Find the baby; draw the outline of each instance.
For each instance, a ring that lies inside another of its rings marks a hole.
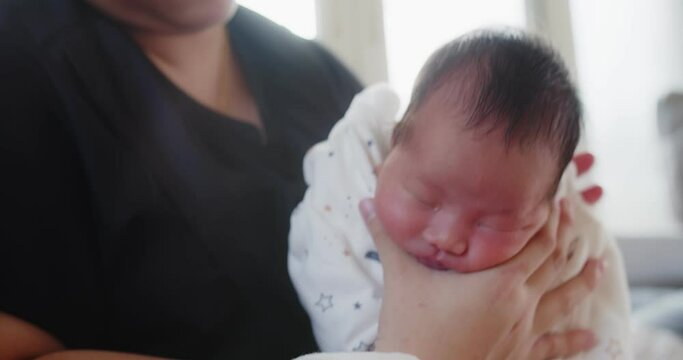
[[[580,104],[565,68],[553,51],[538,40],[517,32],[474,32],[448,43],[432,55],[419,74],[409,105],[400,123],[395,121],[399,105],[396,94],[383,84],[368,88],[354,99],[345,117],[331,130],[328,140],[314,146],[304,158],[304,175],[309,186],[304,199],[291,216],[289,274],[311,319],[316,337],[322,351],[370,350],[375,339],[382,295],[382,268],[372,240],[356,208],[360,199],[374,196],[379,219],[388,234],[399,246],[430,268],[469,273],[495,266],[516,255],[548,219],[554,201],[563,196],[573,203],[575,237],[560,245],[569,256],[567,270],[557,284],[577,275],[588,257],[604,257],[609,265],[599,288],[576,308],[557,330],[581,327],[593,329],[601,343],[581,359],[629,359],[629,302],[623,264],[614,240],[605,234],[578,194],[574,184],[576,169],[569,165],[580,135]]]

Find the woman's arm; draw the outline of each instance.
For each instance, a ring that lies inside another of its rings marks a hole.
[[[115,352],[88,350],[69,350],[67,351],[62,351],[49,354],[38,358],[37,360],[90,360],[94,359],[101,360],[158,360],[162,358],[149,356]]]
[[[61,342],[47,332],[28,322],[6,313],[0,312],[0,359],[7,360],[33,359],[48,360],[87,360],[91,359],[106,360],[152,360],[161,358],[140,355],[112,352],[106,351],[84,350],[65,350]]]
[[[64,349],[61,343],[50,334],[35,326],[10,314],[0,312],[0,359],[32,359],[39,356]]]

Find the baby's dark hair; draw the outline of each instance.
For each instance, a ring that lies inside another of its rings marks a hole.
[[[409,137],[415,112],[438,90],[446,90],[448,100],[467,116],[466,127],[470,129],[482,129],[489,133],[498,129],[503,129],[506,146],[522,146],[544,144],[557,156],[559,163],[558,181],[563,170],[571,160],[580,136],[581,124],[581,105],[564,63],[554,51],[540,39],[516,30],[497,31],[479,30],[462,36],[450,42],[432,54],[421,70],[414,86],[410,102],[401,121],[395,128],[392,138],[394,146]]]

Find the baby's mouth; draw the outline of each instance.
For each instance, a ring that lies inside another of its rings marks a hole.
[[[416,257],[417,260],[422,264],[432,269],[442,271],[450,270],[450,269],[446,267],[436,258],[436,254],[433,255],[420,257]]]

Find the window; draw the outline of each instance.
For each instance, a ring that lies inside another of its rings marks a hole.
[[[604,186],[605,194],[598,208],[610,231],[619,236],[647,238],[681,236],[681,226],[674,216],[672,193],[672,160],[667,151],[666,142],[657,131],[657,103],[670,92],[683,91],[683,2],[676,0],[661,0],[650,2],[635,0],[572,0],[569,7],[571,14],[559,14],[571,18],[572,33],[567,40],[574,44],[577,85],[585,108],[586,142],[588,149],[596,154],[598,161],[592,174],[594,180]],[[398,0],[384,0],[384,16],[389,82],[397,88],[405,106],[417,73],[429,54],[446,41],[475,28],[505,26],[524,27],[527,2],[521,0],[451,1],[427,0],[417,3]],[[559,19],[545,19],[551,23]]]
[[[413,83],[417,74],[429,55],[441,45],[466,32],[482,27],[498,27],[503,26],[524,27],[525,21],[524,0],[452,0],[448,1],[436,0],[424,0],[419,2],[399,0],[384,0],[384,17],[389,81],[399,92],[402,104],[407,105]]]
[[[304,38],[311,39],[315,38],[316,33],[315,0],[290,0],[284,1],[262,0],[237,0],[237,3],[246,7],[268,18],[274,22],[285,27],[297,35]]]
[[[605,195],[601,205],[603,216],[610,230],[620,236],[653,238],[680,236],[679,224],[673,214],[671,184],[671,169],[674,163],[667,156],[664,139],[657,132],[657,102],[673,91],[683,91],[683,2],[676,0],[641,1],[637,0],[576,0],[570,3],[580,91],[585,107],[587,140],[588,146],[597,156],[595,179],[605,187]]]

